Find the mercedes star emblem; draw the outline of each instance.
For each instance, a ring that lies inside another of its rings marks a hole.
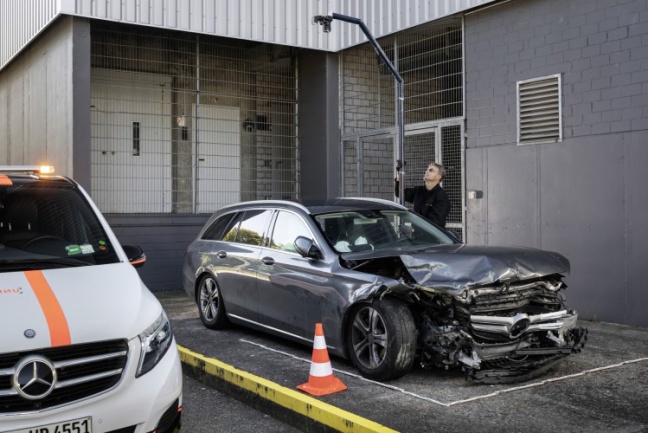
[[[57,376],[56,369],[50,361],[41,356],[29,356],[19,361],[16,367],[12,382],[14,388],[21,397],[31,400],[36,400],[44,398],[50,394],[54,389],[57,381]]]

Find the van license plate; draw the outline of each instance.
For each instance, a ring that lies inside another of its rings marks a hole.
[[[7,433],[92,433],[91,417],[85,418],[68,421],[46,425],[35,427],[18,430],[13,430]]]

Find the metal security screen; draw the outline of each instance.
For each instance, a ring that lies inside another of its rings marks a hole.
[[[407,163],[405,167],[405,187],[410,188],[424,184],[423,177],[428,166],[432,162],[436,162],[436,136],[437,138],[436,128],[425,130],[415,134],[406,135],[405,146],[406,151],[405,159]]]
[[[461,124],[456,124],[415,131],[406,136],[405,149],[405,159],[407,163],[405,173],[405,187],[412,187],[425,184],[422,179],[430,162],[435,162],[443,165],[446,170],[446,175],[442,182],[442,186],[446,192],[451,202],[451,210],[447,220],[446,228],[451,229],[461,236],[463,231],[463,162],[462,158],[463,150],[461,136]]]
[[[463,217],[464,213],[463,186],[463,166],[464,162],[462,157],[463,153],[461,134],[462,129],[460,125],[453,125],[441,127],[441,162],[446,170],[446,176],[443,181],[442,185],[446,192],[451,202],[451,210],[448,216],[446,227],[463,236]]]
[[[406,124],[411,124],[461,116],[463,112],[462,27],[461,18],[452,18],[439,23],[433,23],[411,29],[389,37],[381,38],[378,42],[399,72],[405,82],[404,119]],[[345,51],[341,54],[342,68],[342,124],[343,134],[354,134],[395,126],[395,89],[394,78],[369,43]]]
[[[408,30],[379,40],[381,46],[403,78],[405,83],[404,118],[406,127],[404,149],[405,188],[422,185],[424,172],[430,162],[442,163],[448,172],[442,183],[453,205],[446,226],[462,236],[464,220],[463,174],[464,170],[462,122],[463,110],[463,71],[462,24],[460,18],[452,18],[439,23],[433,23]],[[395,80],[368,43],[341,53],[341,125],[343,132],[343,193],[347,196],[365,196],[394,200],[395,155],[397,132],[395,114]]]
[[[92,22],[91,118],[92,194],[102,211],[109,213],[208,213],[230,203],[258,199],[299,199],[296,124],[296,58],[292,48],[154,29],[100,22]]]

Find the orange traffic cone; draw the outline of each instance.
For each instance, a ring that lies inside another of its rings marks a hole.
[[[316,326],[313,352],[309,380],[308,382],[297,386],[297,388],[312,395],[320,396],[337,392],[347,389],[340,379],[336,378],[333,374],[321,323],[317,323]]]

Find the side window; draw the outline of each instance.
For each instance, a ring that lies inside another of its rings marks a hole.
[[[232,225],[229,223],[234,223],[236,213],[231,213],[222,216],[212,222],[212,223],[203,234],[202,239],[211,240],[219,240],[223,238],[223,233],[227,233],[232,229]]]
[[[280,211],[277,216],[270,244],[271,248],[288,252],[295,252],[294,243],[295,239],[299,236],[312,237],[311,233],[306,225],[301,218],[294,214],[289,212]]]
[[[236,235],[235,242],[253,245],[262,245],[264,233],[268,226],[270,218],[272,214],[272,210],[251,210],[246,212],[242,215],[240,226]]]
[[[235,240],[243,213],[239,212],[232,218],[224,229],[223,233],[222,240],[232,242]]]

